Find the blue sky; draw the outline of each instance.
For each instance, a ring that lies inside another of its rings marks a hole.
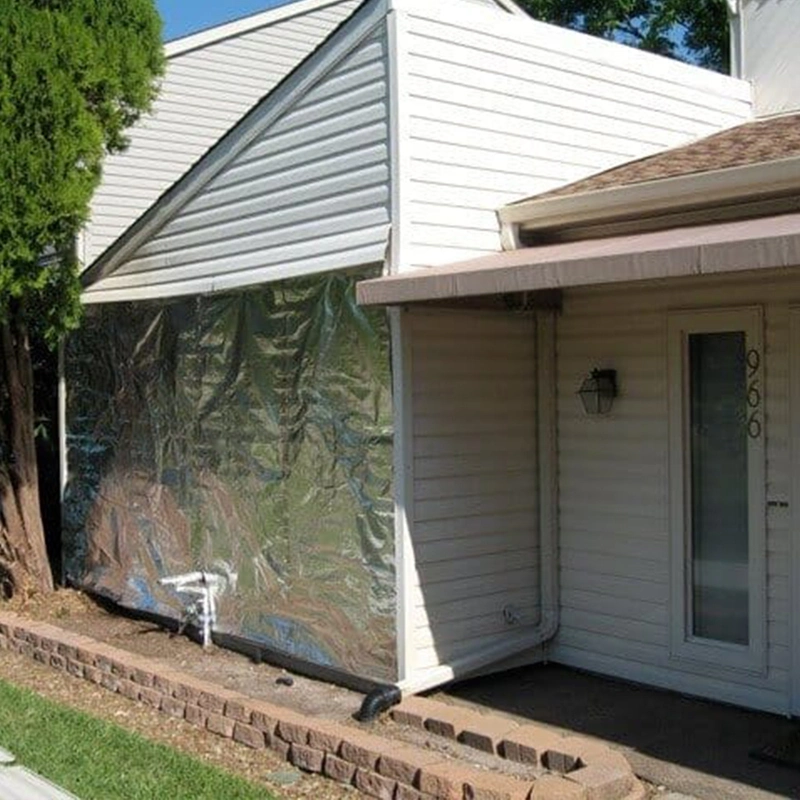
[[[287,4],[293,0],[157,0],[157,6],[164,22],[164,37],[167,41],[202,29],[274,7]]]

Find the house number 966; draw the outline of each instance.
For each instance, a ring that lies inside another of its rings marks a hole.
[[[751,348],[746,355],[748,385],[747,389],[746,400],[748,408],[747,431],[750,438],[756,439],[760,437],[762,432],[762,426],[760,412],[761,400],[760,381],[759,374],[761,359],[759,352]]]

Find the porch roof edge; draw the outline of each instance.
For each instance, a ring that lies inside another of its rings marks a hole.
[[[575,287],[796,266],[800,264],[800,212],[747,220],[519,249],[452,264],[364,281],[357,285],[357,299],[361,305],[392,305],[475,296]]]

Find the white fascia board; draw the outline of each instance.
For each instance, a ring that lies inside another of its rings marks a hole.
[[[83,287],[87,287],[107,276],[134,254],[136,250],[166,224],[240,153],[312,87],[316,81],[330,70],[386,17],[388,0],[372,0],[363,5],[316,50],[250,111],[226,134],[181,178],[169,189],[106,250],[82,276]]]
[[[752,199],[762,196],[800,189],[800,156],[769,162],[698,173],[608,188],[572,195],[536,198],[507,206],[497,212],[504,229],[514,226],[528,230],[563,227],[655,214],[695,206],[707,207],[721,203]]]
[[[341,0],[292,0],[284,5],[254,14],[168,41],[164,45],[165,57],[171,58],[202,47],[296,16],[300,16],[327,6],[338,4]]]
[[[390,8],[401,12],[430,12],[438,17],[442,17],[448,22],[455,24],[472,14],[484,15],[497,15],[497,11],[509,12],[502,14],[501,18],[506,19],[509,14],[523,17],[530,22],[535,22],[532,17],[511,0],[493,0],[498,8],[469,3],[460,3],[456,10],[454,0],[389,0]]]

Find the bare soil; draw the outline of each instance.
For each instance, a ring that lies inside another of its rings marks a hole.
[[[39,595],[9,602],[7,607],[31,618],[42,620],[148,658],[241,693],[295,709],[309,716],[336,720],[345,724],[362,727],[352,719],[363,699],[363,695],[335,685],[301,676],[265,663],[255,663],[244,655],[215,646],[206,650],[186,636],[175,635],[159,625],[109,611],[80,591],[63,589],[49,595]],[[438,752],[445,757],[459,760],[480,768],[525,778],[536,778],[534,768],[501,759],[428,732],[396,724],[385,716],[371,724],[370,729],[377,734]],[[100,710],[106,697],[126,710],[115,721],[125,724],[140,717],[148,722],[141,729],[165,729],[179,742],[183,736],[172,723],[106,691],[86,687]],[[238,772],[242,763],[255,764],[263,761],[262,754],[238,753],[246,748],[225,743],[184,723],[189,741],[188,749],[194,750],[198,736],[210,740],[209,746],[220,758],[231,759],[228,768]],[[358,792],[317,777],[313,780],[329,786],[328,794],[319,794],[320,799],[361,796]],[[61,675],[54,675],[47,684],[58,684],[62,679],[69,687],[79,682]],[[277,759],[271,770],[292,770],[291,766]],[[287,798],[302,796],[304,784],[298,784],[301,796],[282,790]],[[291,678],[291,687],[278,680]]]

